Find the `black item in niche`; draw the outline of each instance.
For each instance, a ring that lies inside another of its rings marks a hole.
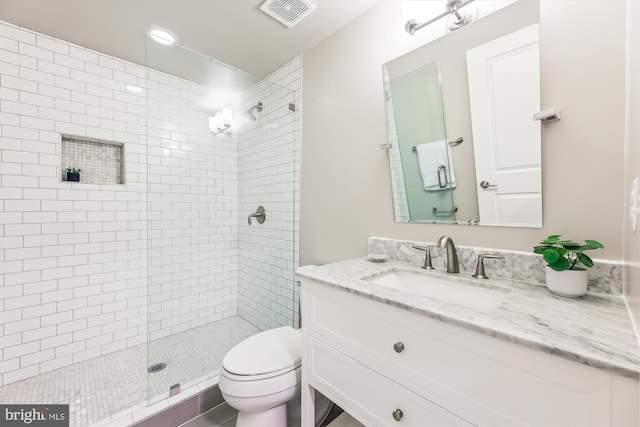
[[[78,182],[80,181],[80,175],[81,169],[68,167],[66,170],[67,170],[67,181]]]

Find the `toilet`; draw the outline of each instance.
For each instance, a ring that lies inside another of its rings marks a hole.
[[[300,330],[286,326],[265,331],[252,336],[239,343],[228,352],[224,358],[219,383],[219,387],[226,402],[238,411],[236,427],[300,427],[300,392],[302,336]],[[319,393],[316,397],[316,416],[317,426],[325,418],[331,407],[331,402]]]

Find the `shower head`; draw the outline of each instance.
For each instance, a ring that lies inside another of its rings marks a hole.
[[[248,119],[252,121],[256,121],[257,119],[253,113],[254,109],[255,110],[259,113],[262,111],[263,107],[263,103],[259,102],[246,111]]]

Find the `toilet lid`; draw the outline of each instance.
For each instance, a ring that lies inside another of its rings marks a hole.
[[[223,368],[228,372],[239,375],[259,375],[296,367],[301,362],[301,332],[288,326],[265,331],[249,337],[232,348],[223,359]]]

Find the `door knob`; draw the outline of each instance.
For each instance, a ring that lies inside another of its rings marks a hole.
[[[480,186],[482,189],[493,188],[497,188],[497,185],[491,184],[488,181],[484,180],[482,182],[481,180]]]

